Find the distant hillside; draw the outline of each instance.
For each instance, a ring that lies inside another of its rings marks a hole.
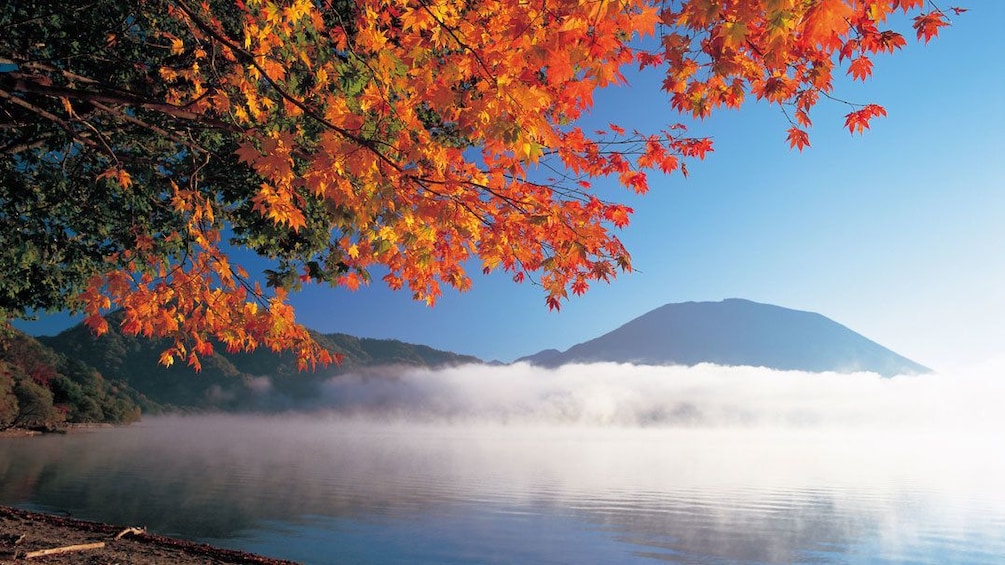
[[[639,317],[608,333],[562,352],[548,350],[520,359],[543,366],[609,361],[657,365],[695,365],[701,363],[760,366],[783,370],[855,372],[869,371],[888,376],[930,372],[928,368],[899,355],[822,315],[739,299],[729,299],[721,302],[691,302],[665,305]]]
[[[311,372],[297,372],[295,357],[289,353],[277,354],[263,347],[251,353],[229,354],[221,348],[211,357],[203,360],[202,372],[197,373],[182,363],[166,368],[158,364],[159,355],[167,346],[161,341],[123,335],[118,329],[120,319],[116,313],[110,316],[110,332],[97,338],[87,328],[79,324],[53,337],[39,337],[41,341],[59,352],[97,368],[105,376],[123,380],[151,401],[144,409],[149,413],[163,409],[185,409],[264,410],[300,407],[317,399],[320,384],[333,377],[359,368],[392,365],[434,367],[481,362],[476,358],[394,340],[359,338],[343,334],[315,334],[315,338],[329,351],[343,355],[343,363]]]
[[[59,354],[33,338],[0,323],[0,428],[57,429],[68,423],[127,423],[139,419],[140,411],[138,404],[144,401],[141,395],[123,383],[106,379],[93,368],[75,359]]]

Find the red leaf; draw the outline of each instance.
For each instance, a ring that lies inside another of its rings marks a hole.
[[[797,127],[793,126],[788,131],[788,139],[790,148],[795,148],[802,152],[804,147],[810,146],[809,138],[807,132]]]
[[[870,104],[859,110],[850,113],[845,116],[845,125],[853,135],[855,132],[863,133],[865,129],[869,129],[870,125],[869,123],[872,118],[879,116],[886,116],[887,113],[883,107],[875,104]]]
[[[944,27],[949,25],[943,13],[938,11],[935,11],[915,17],[913,26],[917,32],[917,36],[919,40],[924,40],[927,44],[932,38],[937,36],[940,27]]]
[[[869,58],[865,56],[860,56],[852,61],[847,72],[852,75],[854,79],[865,81],[872,73],[873,64]]]

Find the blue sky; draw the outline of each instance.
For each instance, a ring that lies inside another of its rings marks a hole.
[[[999,27],[1005,19],[1005,2],[972,0],[967,11],[928,46],[910,39],[906,50],[876,59],[875,76],[867,83],[844,81],[835,94],[850,101],[883,103],[890,116],[876,120],[865,136],[852,136],[842,127],[846,106],[822,101],[813,114],[812,147],[800,153],[789,149],[785,140],[786,120],[777,108],[755,103],[694,125],[692,134],[714,136],[716,149],[705,161],[691,164],[689,178],[650,176],[651,193],[640,198],[612,188],[603,190],[635,207],[632,225],[621,233],[638,271],[572,299],[557,313],[547,311],[540,288],[512,283],[508,275],[475,276],[472,290],[464,294],[448,291],[433,309],[411,301],[409,293],[392,293],[378,282],[356,292],[311,287],[293,298],[300,322],[318,330],[408,341],[504,361],[547,348],[562,349],[602,334],[664,303],[737,297],[819,312],[904,355],[939,370],[1005,356],[1005,79],[1005,48]],[[659,90],[659,75],[631,76],[631,86],[599,92],[592,119],[599,125],[612,122],[649,131],[679,120]],[[19,325],[34,333],[51,333],[66,325],[65,316]]]

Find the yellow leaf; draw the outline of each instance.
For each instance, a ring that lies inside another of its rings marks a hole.
[[[159,362],[160,364],[166,367],[170,367],[174,362],[174,357],[169,351],[165,351],[160,355]]]
[[[384,226],[380,228],[378,233],[378,237],[391,243],[396,243],[398,239],[397,233],[389,226]]]

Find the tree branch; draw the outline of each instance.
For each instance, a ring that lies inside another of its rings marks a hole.
[[[63,119],[49,112],[44,109],[34,105],[27,101],[4,90],[0,89],[0,98],[6,100],[54,123],[62,129],[72,138],[86,145],[97,148],[99,144],[88,138],[80,135]]]
[[[54,98],[65,98],[83,101],[90,103],[117,104],[134,106],[172,116],[179,119],[207,124],[215,128],[236,133],[243,133],[243,129],[229,123],[213,119],[203,114],[189,111],[181,107],[162,102],[158,102],[133,94],[119,91],[113,92],[95,91],[64,87],[47,84],[47,77],[20,73],[7,73],[13,80],[13,90],[17,92],[31,93]]]

